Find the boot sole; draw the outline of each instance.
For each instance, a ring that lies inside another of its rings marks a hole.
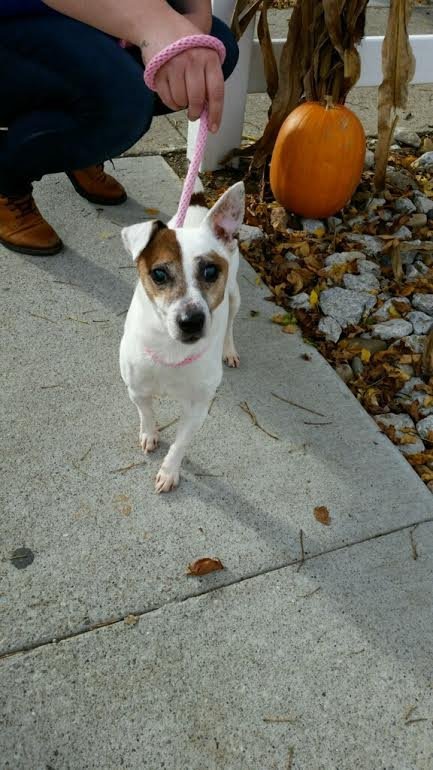
[[[0,239],[0,244],[9,250],[15,252],[21,254],[39,257],[48,256],[53,256],[61,252],[64,247],[64,243],[60,240],[56,246],[50,247],[40,248],[42,249],[19,246],[11,243],[1,238]]]
[[[90,194],[85,191],[79,184],[72,175],[68,173],[66,174],[74,188],[77,193],[83,198],[92,203],[107,206],[113,206],[120,205],[127,200],[127,195],[125,191],[123,195],[118,198],[114,199],[110,198],[106,198],[99,196]]]

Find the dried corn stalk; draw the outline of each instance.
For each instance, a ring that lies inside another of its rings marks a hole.
[[[379,88],[378,101],[378,140],[375,157],[376,163],[375,179],[374,180],[376,189],[381,190],[385,187],[386,168],[393,134],[398,117],[397,109],[405,109],[407,103],[408,85],[413,76],[415,68],[415,62],[409,40],[408,29],[408,23],[414,0],[391,0],[388,22],[382,50],[382,58],[383,80]]]
[[[262,3],[262,0],[237,0],[233,13],[232,18],[231,28],[237,40],[241,37],[254,17]]]
[[[360,62],[356,46],[363,37],[367,0],[297,0],[290,20],[287,39],[283,47],[280,63],[278,84],[270,111],[270,117],[263,136],[255,146],[254,166],[262,166],[272,151],[279,130],[286,117],[304,96],[307,100],[323,100],[326,94],[332,95],[334,102],[344,102],[349,91],[360,77]],[[275,76],[272,61],[273,54],[270,38],[264,36],[261,42],[265,61],[270,62],[265,68],[269,93],[273,92]],[[266,30],[266,14],[268,3],[264,2],[260,21]]]
[[[263,2],[257,28],[257,32],[262,54],[268,95],[273,100],[278,89],[279,77],[277,64],[272,44],[267,17],[267,12],[272,0],[263,0]]]

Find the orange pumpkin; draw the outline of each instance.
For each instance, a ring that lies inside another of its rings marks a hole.
[[[290,113],[282,125],[273,151],[270,170],[270,183],[275,198],[285,208],[304,217],[325,217],[335,214],[348,202],[360,181],[365,157],[366,143],[363,127],[356,115],[344,105],[331,105],[328,98],[326,107],[316,102],[303,103]]]

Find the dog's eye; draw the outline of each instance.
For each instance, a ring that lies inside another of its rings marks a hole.
[[[206,282],[211,283],[217,280],[219,273],[219,268],[214,264],[206,264],[203,269],[203,277]]]
[[[151,271],[151,275],[152,279],[157,285],[161,285],[165,283],[168,279],[168,274],[166,270],[162,268],[156,268]]]

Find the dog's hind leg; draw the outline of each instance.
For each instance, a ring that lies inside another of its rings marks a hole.
[[[145,453],[149,453],[156,449],[158,442],[158,431],[152,405],[152,397],[138,394],[130,388],[128,388],[129,396],[132,402],[136,405],[140,419],[140,427],[139,438],[140,444]]]
[[[227,327],[224,341],[223,354],[223,361],[230,367],[239,367],[240,363],[240,359],[235,347],[233,335],[233,322],[239,310],[240,304],[240,294],[237,282],[234,285],[229,294],[229,311]]]
[[[168,452],[156,477],[155,484],[155,488],[158,493],[163,492],[168,492],[178,486],[180,475],[180,466],[187,450],[194,436],[201,427],[205,420],[208,413],[210,402],[210,398],[204,401],[196,402],[189,401],[187,402],[182,402],[183,410],[183,416],[179,424],[174,443],[170,447]]]

